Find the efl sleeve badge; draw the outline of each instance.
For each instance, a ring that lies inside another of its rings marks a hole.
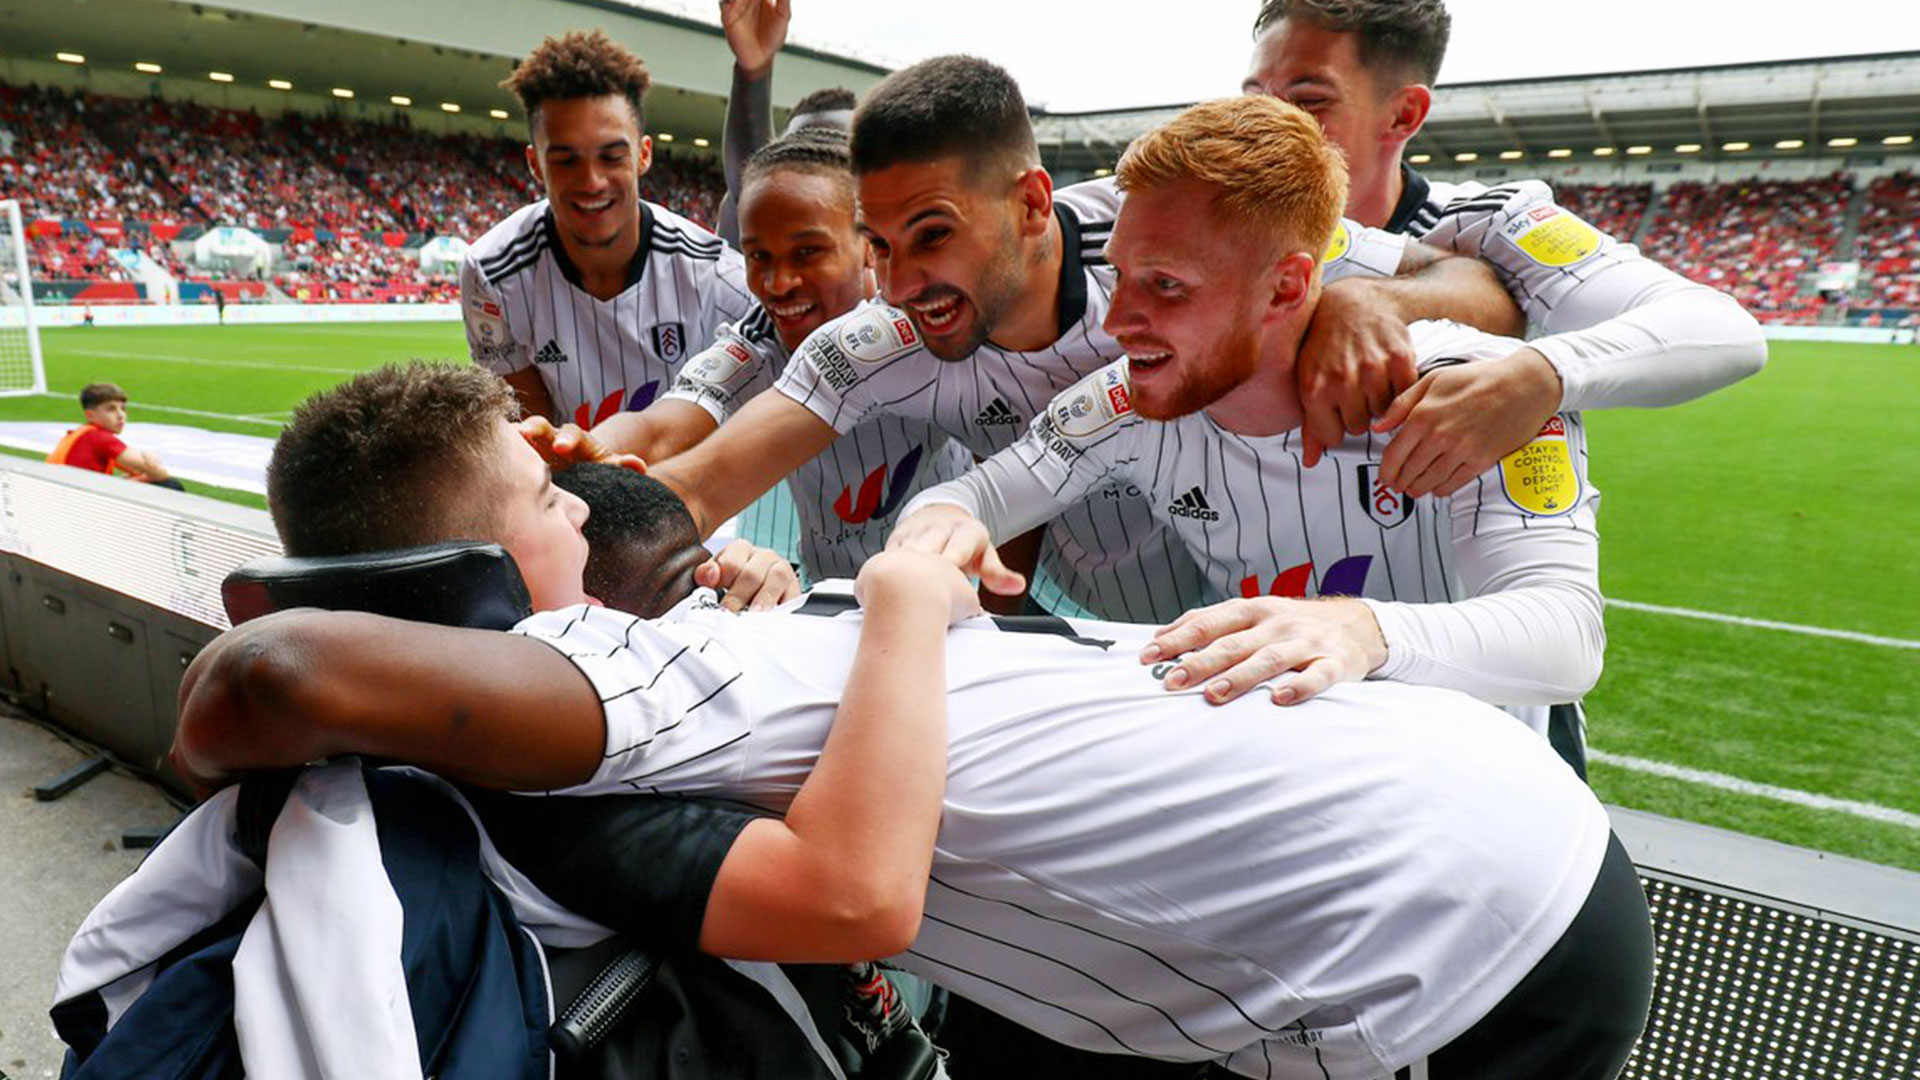
[[[1581,493],[1581,479],[1573,461],[1564,418],[1556,415],[1549,418],[1535,439],[1501,460],[1498,467],[1505,497],[1516,507],[1534,516],[1551,517],[1570,513],[1578,504]]]

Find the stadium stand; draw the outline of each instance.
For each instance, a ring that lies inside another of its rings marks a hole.
[[[453,300],[458,284],[452,277],[423,272],[416,251],[428,238],[445,235],[470,240],[540,193],[526,172],[521,144],[515,140],[421,133],[406,126],[290,114],[270,120],[248,112],[154,98],[145,100],[0,84],[0,190],[23,201],[38,293],[46,301],[113,303],[163,299],[113,254],[117,250],[142,252],[177,282],[176,298],[190,304],[217,288],[231,301],[274,298],[300,302],[415,302]],[[641,193],[700,223],[711,224],[724,184],[717,162],[660,150]],[[190,241],[216,225],[255,229],[280,250],[266,280],[230,281],[224,272],[190,265],[185,256]]]
[[[1801,278],[1820,263],[1832,258],[1842,234],[1842,219],[1833,211],[1851,198],[1852,181],[1839,172],[1824,178],[1798,181],[1744,180],[1710,185],[1685,180],[1667,188],[1656,220],[1642,244],[1646,253],[1691,278],[1729,292],[1762,321],[1812,321],[1819,312],[1820,299],[1801,295]]]
[[[1869,308],[1920,309],[1920,177],[1909,171],[1876,179],[1867,189],[1867,207],[1862,211],[1857,240],[1857,257],[1871,278],[1868,296],[1860,305]]]
[[[1554,188],[1560,203],[1610,235],[1624,239],[1636,236],[1654,199],[1652,184],[1605,185],[1564,184]]]

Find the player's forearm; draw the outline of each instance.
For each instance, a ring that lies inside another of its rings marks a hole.
[[[985,460],[961,476],[922,491],[904,507],[899,520],[904,521],[918,509],[939,504],[954,505],[968,512],[986,526],[995,543],[1019,536],[1058,516],[1066,507],[1029,467],[1025,466],[1007,449]]]
[[[684,452],[713,432],[717,426],[707,411],[696,404],[668,398],[640,412],[619,413],[594,427],[591,435],[610,452],[636,454],[650,466]]]
[[[1765,364],[1768,348],[1758,322],[1729,297],[1700,285],[1663,289],[1657,297],[1587,328],[1534,339],[1530,345],[1548,359],[1560,374],[1564,388],[1560,410],[1624,407],[1664,407],[1697,398],[1757,373]]]
[[[1559,582],[1516,588],[1452,603],[1419,604],[1368,600],[1389,649],[1386,661],[1371,677],[1456,689],[1496,705],[1542,705],[1576,701],[1591,689],[1601,673],[1606,642],[1599,590],[1581,583]]]
[[[592,687],[564,657],[541,643],[514,635],[432,626],[357,613],[298,611],[267,616],[226,633],[196,659],[183,683],[177,746],[181,760],[200,778],[223,778],[248,769],[286,767],[337,754],[362,753],[408,761],[456,779],[491,787],[544,790],[579,783],[591,776],[604,750],[604,726]]]
[[[786,817],[787,826],[809,849],[813,880],[794,882],[795,889],[840,898],[848,931],[873,947],[873,957],[905,949],[917,931],[940,817],[946,769],[946,699],[945,656],[949,602],[944,593],[928,591],[922,578],[879,567],[864,576],[863,622],[858,649],[832,729],[813,772],[794,799]]]
[[[733,68],[732,82],[723,132],[723,167],[727,198],[721,212],[718,231],[720,236],[736,246],[739,242],[738,202],[745,161],[770,140],[772,132],[771,71],[749,74],[736,63]]]
[[[1397,277],[1388,278],[1350,278],[1337,283],[1338,288],[1363,290],[1371,302],[1404,322],[1426,319],[1447,319],[1499,335],[1516,336],[1525,331],[1525,319],[1491,267],[1476,259],[1446,254],[1422,244],[1409,245]]]

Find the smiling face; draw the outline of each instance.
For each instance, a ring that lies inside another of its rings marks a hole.
[[[1129,193],[1107,247],[1107,259],[1119,273],[1104,326],[1128,354],[1133,411],[1148,419],[1165,420],[1187,415],[1222,400],[1255,377],[1261,367],[1261,327],[1268,310],[1270,255],[1212,206],[1216,189],[1200,180],[1186,179]]]
[[[855,228],[851,178],[797,168],[776,168],[747,182],[739,204],[742,251],[746,259],[748,288],[772,316],[783,344],[790,351],[797,349],[807,335],[827,321],[849,311],[867,295],[867,244]]]
[[[859,228],[872,246],[881,293],[888,303],[906,310],[930,352],[942,360],[964,360],[990,339],[1026,289],[1021,224],[1024,203],[1017,183],[996,184],[994,171],[952,156],[925,162],[904,162],[858,176]],[[971,175],[984,170],[985,179]]]
[[[582,528],[589,514],[582,499],[553,485],[549,467],[511,424],[501,419],[495,428],[492,467],[498,471],[489,496],[495,501],[495,539],[512,555],[527,586],[536,612],[578,604],[598,602],[584,591],[583,576],[589,550]]]
[[[1297,18],[1285,18],[1271,26],[1257,39],[1242,91],[1275,97],[1300,107],[1317,119],[1327,140],[1343,150],[1353,189],[1371,188],[1398,164],[1398,150],[1413,133],[1401,124],[1397,86],[1381,86],[1375,72],[1361,62],[1359,35],[1327,29]]]
[[[545,189],[560,234],[566,242],[587,252],[638,245],[639,205],[638,181],[651,165],[651,141],[642,133],[630,103],[619,93],[593,97],[556,99],[540,103],[527,158],[529,167]]]

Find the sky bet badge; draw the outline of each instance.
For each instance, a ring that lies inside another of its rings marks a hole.
[[[1533,515],[1548,517],[1566,514],[1574,508],[1580,496],[1580,481],[1572,460],[1564,418],[1556,414],[1548,419],[1535,439],[1500,461],[1499,470],[1505,495],[1516,507]]]

